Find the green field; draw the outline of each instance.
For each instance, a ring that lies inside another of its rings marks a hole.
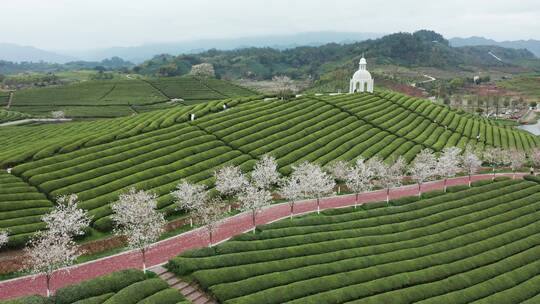
[[[31,115],[23,113],[1,109],[0,110],[0,123],[2,123],[19,120],[29,118],[31,117]]]
[[[68,117],[95,118],[107,118],[131,115],[140,111],[144,112],[147,107],[160,108],[167,108],[171,106],[170,100],[180,98],[186,100],[178,104],[187,105],[205,101],[245,96],[256,95],[253,91],[239,87],[231,83],[216,79],[199,79],[191,77],[175,77],[173,78],[160,78],[145,80],[133,79],[92,80],[63,86],[28,89],[17,91],[14,96],[11,109],[17,111],[40,116],[48,116],[51,111],[62,110]]]
[[[356,209],[351,208],[328,210],[319,215],[312,215],[259,226],[256,234],[241,235],[215,247],[188,252],[170,261],[167,267],[178,275],[191,277],[223,303],[229,304],[252,303],[507,303],[538,303],[540,291],[540,186],[537,182],[502,179],[495,182],[487,181],[478,182],[473,188],[453,187],[448,194],[434,193],[421,200],[415,197],[396,200],[389,207],[385,202],[368,204]]]
[[[68,286],[58,289],[53,297],[49,299],[39,296],[33,296],[12,300],[0,301],[3,304],[93,304],[167,304],[188,303],[178,290],[172,288],[163,280],[159,278],[150,278],[141,271],[133,269],[129,269],[116,272],[76,284]]]
[[[509,80],[502,81],[498,84],[505,88],[510,90],[519,92],[529,97],[538,102],[540,98],[540,76],[525,76],[521,77],[517,77]]]
[[[293,165],[306,160],[324,165],[333,160],[351,161],[361,156],[368,159],[376,155],[387,161],[401,155],[410,162],[421,149],[428,148],[439,151],[445,147],[456,146],[463,148],[469,143],[479,147],[494,146],[526,150],[540,145],[540,139],[526,132],[507,127],[501,127],[487,120],[459,114],[444,106],[394,93],[385,93],[330,96],[306,96],[288,101],[243,98],[219,101],[150,112],[127,118],[55,125],[38,125],[1,128],[0,133],[3,143],[0,153],[0,166],[13,168],[13,173],[51,198],[59,195],[76,193],[82,202],[80,206],[91,211],[96,229],[106,231],[111,229],[110,203],[116,200],[120,193],[133,186],[154,192],[159,196],[158,208],[168,214],[174,210],[173,201],[169,193],[181,179],[213,186],[213,171],[225,164],[235,164],[248,171],[260,156],[269,153],[277,159],[281,173],[289,174]],[[190,113],[196,113],[197,120],[188,122]],[[230,107],[223,111],[224,103]]]

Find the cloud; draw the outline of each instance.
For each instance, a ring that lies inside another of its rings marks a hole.
[[[540,1],[476,0],[431,1],[425,0],[394,1],[336,0],[184,0],[179,1],[165,0],[95,0],[91,1],[75,0],[25,0],[9,1],[2,2],[3,15],[0,19],[0,36],[2,41],[31,45],[51,49],[74,49],[137,45],[150,42],[166,42],[210,38],[223,38],[314,31],[343,31],[388,33],[400,31],[412,31],[424,28],[438,31],[448,37],[480,35],[496,39],[515,39],[540,38],[537,24],[540,19]]]

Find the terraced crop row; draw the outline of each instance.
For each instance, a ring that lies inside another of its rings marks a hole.
[[[528,300],[533,302],[539,293],[540,262],[537,257],[540,253],[540,184],[528,181],[503,180],[408,203],[397,203],[392,207],[377,203],[369,208],[347,209],[336,212],[329,210],[322,214],[282,221],[258,227],[258,233],[242,235],[215,247],[188,252],[170,261],[167,267],[179,275],[190,275],[223,303],[469,303],[475,301],[482,303],[494,303],[503,298],[505,303],[520,303]]]
[[[2,123],[19,120],[28,118],[31,116],[30,115],[18,112],[0,109],[0,123]]]
[[[49,299],[39,296],[34,296],[12,300],[0,301],[3,304],[102,304],[167,304],[188,303],[178,290],[172,288],[163,280],[159,278],[148,278],[141,270],[129,269],[116,272],[76,284],[64,287],[57,290],[55,295]]]
[[[7,230],[10,235],[9,242],[9,246],[20,246],[24,244],[33,233],[45,227],[41,220],[41,216],[49,212],[52,208],[53,204],[48,200],[44,194],[38,192],[36,188],[29,185],[19,178],[9,174],[2,170],[0,173],[0,230]]]
[[[255,160],[266,153],[275,156],[282,174],[289,174],[293,165],[306,160],[324,165],[333,160],[351,161],[360,156],[367,158],[377,156],[388,160],[402,155],[410,162],[422,148],[429,147],[437,151],[448,145],[463,146],[470,143],[485,147],[485,143],[467,135],[459,126],[477,124],[478,128],[497,130],[521,140],[522,133],[465,119],[441,106],[437,114],[419,109],[409,110],[400,103],[404,96],[399,95],[395,102],[384,96],[368,94],[356,94],[330,97],[301,97],[292,101],[228,100],[194,106],[187,112],[179,108],[167,111],[148,112],[131,119],[117,120],[118,125],[107,129],[103,123],[95,123],[92,127],[81,124],[72,130],[85,134],[87,129],[99,129],[100,135],[72,140],[66,144],[61,143],[45,148],[34,154],[19,154],[9,161],[14,162],[32,157],[33,161],[16,166],[12,172],[52,197],[64,194],[76,193],[82,201],[81,206],[89,210],[94,217],[96,227],[102,230],[111,229],[109,205],[120,193],[133,186],[155,192],[159,197],[159,208],[166,213],[172,211],[172,199],[169,193],[181,179],[213,186],[212,174],[218,168],[229,163],[241,166],[245,170],[250,170]],[[445,129],[429,119],[437,120],[444,124],[458,119],[455,130],[447,125]],[[522,143],[536,144],[535,137],[523,135]],[[201,113],[195,121],[186,122],[190,112]],[[431,107],[431,103],[419,99],[404,102],[427,104],[421,108]],[[23,141],[23,136],[13,138],[13,142]],[[225,102],[232,108],[222,111]],[[14,152],[23,152],[14,147]]]
[[[151,85],[170,98],[180,98],[186,101],[187,105],[198,101],[205,101],[219,99],[223,99],[232,97],[249,96],[255,95],[257,94],[248,89],[240,87],[231,83],[216,79],[211,78],[205,79],[201,79],[193,77],[174,77],[170,78],[159,78],[148,80]]]

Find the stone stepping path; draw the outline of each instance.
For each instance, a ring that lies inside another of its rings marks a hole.
[[[188,300],[192,303],[197,304],[218,304],[218,302],[214,300],[209,296],[205,294],[197,283],[193,282],[189,283],[184,281],[177,277],[176,277],[174,273],[170,272],[165,268],[160,265],[150,268],[149,270],[157,274],[161,278],[167,282],[172,288],[179,290],[182,295]]]

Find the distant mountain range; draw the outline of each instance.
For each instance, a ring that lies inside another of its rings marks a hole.
[[[527,40],[505,41],[500,42],[482,37],[475,36],[467,38],[453,38],[449,40],[451,45],[456,47],[467,46],[498,46],[506,48],[521,49],[526,49],[533,53],[536,57],[540,57],[540,40]]]
[[[384,34],[371,33],[329,32],[309,32],[289,35],[280,35],[248,37],[228,39],[210,39],[168,43],[143,44],[143,45],[131,47],[117,47],[79,52],[66,52],[66,54],[85,60],[99,60],[116,56],[120,57],[131,62],[140,63],[151,58],[156,55],[163,54],[168,54],[175,55],[200,53],[211,49],[226,50],[230,50],[251,47],[269,47],[282,50],[302,46],[318,46],[329,43],[349,43],[378,38]]]
[[[25,61],[40,62],[40,61],[52,63],[64,63],[75,60],[78,58],[67,55],[64,55],[53,52],[47,51],[30,46],[22,46],[14,44],[6,43],[0,43],[0,60],[8,61],[13,62],[21,62]]]

